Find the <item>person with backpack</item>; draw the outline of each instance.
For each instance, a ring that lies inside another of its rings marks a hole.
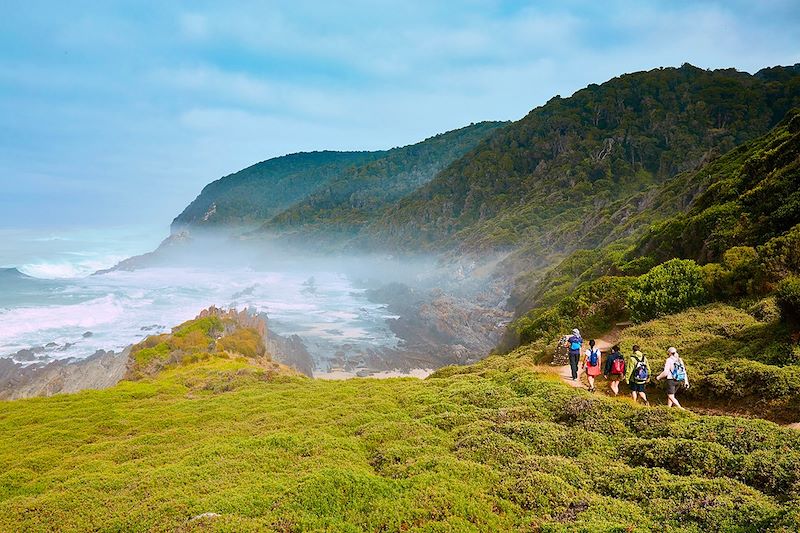
[[[675,407],[684,410],[676,398],[676,394],[679,387],[688,388],[689,382],[685,364],[679,355],[675,347],[670,347],[667,351],[668,356],[665,362],[664,369],[655,379],[660,380],[666,378],[666,389],[668,401],[667,403],[668,407]]]
[[[589,385],[588,392],[595,392],[595,377],[601,374],[601,350],[596,347],[596,343],[594,339],[589,341],[589,348],[585,353],[585,357],[583,363],[583,368],[587,374]]]
[[[624,357],[620,352],[620,348],[618,345],[614,345],[611,350],[610,354],[607,358],[604,367],[604,375],[610,382],[610,387],[615,396],[618,396],[619,392],[619,384],[625,375],[625,361]]]
[[[572,380],[575,381],[578,376],[578,364],[580,356],[583,340],[580,335],[580,331],[576,328],[572,330],[572,335],[566,339],[566,345],[569,351],[569,362],[571,369]]]
[[[641,351],[639,345],[633,345],[633,354],[629,359],[627,365],[626,383],[628,383],[635,403],[639,397],[644,401],[645,405],[649,405],[645,391],[646,384],[650,379],[651,373],[649,363],[645,355]]]

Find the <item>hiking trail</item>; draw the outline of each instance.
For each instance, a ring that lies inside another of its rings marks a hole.
[[[558,375],[561,381],[574,388],[588,389],[588,381],[585,373],[581,368],[581,363],[579,361],[579,370],[578,379],[573,381],[571,375],[571,369],[569,364],[563,365],[552,365],[546,367],[548,372]],[[596,347],[600,349],[605,358],[609,352],[612,346],[618,343],[622,332],[628,324],[618,324],[605,334],[594,338]],[[734,410],[726,409],[702,407],[694,407],[690,408],[695,412],[702,414],[736,416],[741,417],[748,417]],[[800,422],[787,424],[784,421],[781,425],[788,428],[800,431]],[[598,393],[611,397],[613,397],[605,387],[598,385]],[[630,395],[621,391],[619,396],[626,398]],[[584,353],[586,348],[581,352],[581,360],[585,357]]]
[[[571,375],[571,369],[569,364],[557,366],[550,366],[550,371],[558,375],[562,381],[574,388],[584,388],[588,387],[585,374],[580,367],[581,363],[579,363],[579,372],[578,379],[573,381]],[[601,337],[595,337],[595,345],[603,354],[607,354],[613,345],[617,343],[619,339],[624,326],[617,325]],[[582,351],[581,360],[584,356]]]

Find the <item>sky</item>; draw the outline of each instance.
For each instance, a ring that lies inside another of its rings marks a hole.
[[[0,1],[0,230],[119,226],[163,227],[165,236],[170,222],[210,181],[260,161],[291,152],[330,149],[382,149],[413,143],[435,134],[482,120],[515,120],[558,93],[564,97],[591,83],[599,83],[626,72],[691,63],[702,68],[735,68],[753,73],[764,66],[800,63],[800,1],[786,0],[705,2],[701,1],[436,1],[432,0],[311,2],[300,0],[282,2],[46,1]]]

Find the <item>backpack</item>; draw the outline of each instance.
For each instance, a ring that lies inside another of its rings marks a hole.
[[[678,359],[673,365],[672,374],[672,379],[676,380],[681,382],[686,380],[686,370],[682,360]]]
[[[589,354],[588,361],[588,365],[593,367],[598,365],[599,361],[600,351],[596,349],[592,349]]]
[[[633,381],[637,384],[642,384],[646,383],[649,377],[649,373],[647,368],[646,357],[640,360],[634,357],[636,364],[633,371]]]
[[[570,350],[573,351],[580,351],[582,340],[580,337],[573,336],[569,338],[570,346]]]
[[[623,375],[625,370],[625,361],[621,356],[616,359],[612,361],[611,368],[611,374],[618,375]]]

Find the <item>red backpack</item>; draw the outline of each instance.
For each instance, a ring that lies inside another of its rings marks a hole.
[[[625,370],[625,363],[624,359],[620,357],[616,359],[612,362],[611,369],[611,374],[619,375],[623,375]]]

